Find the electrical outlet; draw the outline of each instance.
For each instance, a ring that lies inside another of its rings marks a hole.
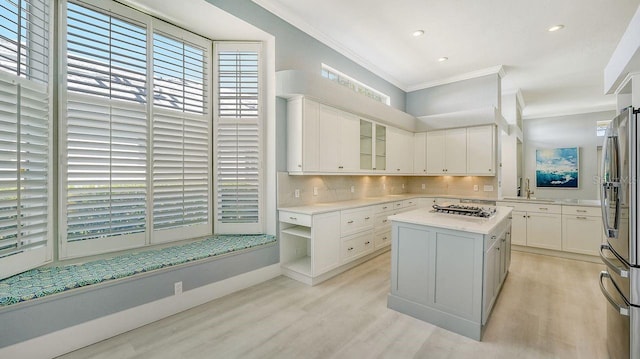
[[[426,189],[426,184],[423,183],[421,186],[421,187],[423,190]]]
[[[295,189],[294,194],[295,198],[299,198],[300,196],[300,191],[299,189]]]
[[[182,281],[179,281],[174,283],[174,295],[178,295],[182,294],[183,290],[183,286]]]
[[[316,196],[318,195],[318,187],[315,187],[314,185],[313,190],[313,195]]]
[[[350,188],[350,192],[353,193],[355,192],[355,187],[352,185]]]
[[[479,186],[477,185],[473,185],[473,191],[479,191]]]
[[[494,191],[494,189],[493,185],[484,185],[484,189],[483,187],[484,192],[490,192]]]

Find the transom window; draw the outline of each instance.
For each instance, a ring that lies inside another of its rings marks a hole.
[[[340,72],[323,63],[321,74],[323,77],[336,82],[358,93],[368,97],[374,100],[390,106],[390,97]]]

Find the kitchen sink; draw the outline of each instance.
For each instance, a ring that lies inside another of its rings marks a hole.
[[[532,197],[528,199],[525,197],[503,197],[504,200],[514,200],[531,202],[540,203],[550,203],[555,202],[558,200],[552,199],[544,199]]]

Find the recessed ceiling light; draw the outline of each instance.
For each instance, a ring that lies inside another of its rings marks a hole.
[[[448,57],[442,57],[438,59],[439,62],[443,62],[448,60]]]
[[[564,28],[564,25],[560,24],[549,27],[548,30],[550,32],[554,32],[560,30]]]
[[[417,30],[412,33],[412,35],[415,37],[419,37],[425,34],[424,30]]]

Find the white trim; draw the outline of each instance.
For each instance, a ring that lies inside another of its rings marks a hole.
[[[332,38],[295,15],[287,9],[277,5],[273,2],[269,0],[251,0],[256,4],[292,25],[312,37],[336,51],[347,58],[353,61],[357,64],[372,72],[381,78],[402,90],[408,92],[406,85],[379,67],[349,49]]]
[[[609,105],[597,105],[592,107],[586,108],[574,109],[560,110],[546,113],[542,113],[528,116],[522,116],[522,120],[527,120],[545,118],[557,117],[575,115],[594,113],[598,112],[615,111],[615,104],[611,104]]]
[[[625,77],[620,83],[613,93],[617,95],[625,93],[626,92],[623,92],[628,85],[629,85],[632,78],[640,75],[640,71],[638,72],[632,72],[628,73]]]
[[[280,264],[276,263],[272,265],[217,282],[184,292],[180,295],[175,295],[109,315],[0,349],[0,358],[49,358],[58,356],[98,342],[156,321],[238,291],[274,278],[281,275]]]
[[[423,83],[414,85],[408,86],[406,92],[410,92],[424,89],[441,85],[448,84],[460,81],[467,80],[489,75],[496,74],[503,78],[506,74],[502,65],[495,66],[465,73],[438,80]]]
[[[376,99],[361,93],[356,89],[352,89],[356,93],[364,95],[371,98],[376,101],[383,103],[390,106],[391,102],[391,97],[388,95],[348,75],[324,63],[321,63],[321,71],[323,78],[325,71],[346,79],[350,82],[356,85],[372,92],[379,96],[379,97],[385,101],[379,101]],[[344,85],[338,81],[328,78],[328,79],[339,83],[344,86]],[[346,87],[350,88],[352,87],[345,86]]]
[[[525,109],[525,102],[524,97],[520,89],[518,88],[519,89],[503,91],[501,95],[503,96],[510,95],[515,95],[518,103],[519,104],[521,109]]]

